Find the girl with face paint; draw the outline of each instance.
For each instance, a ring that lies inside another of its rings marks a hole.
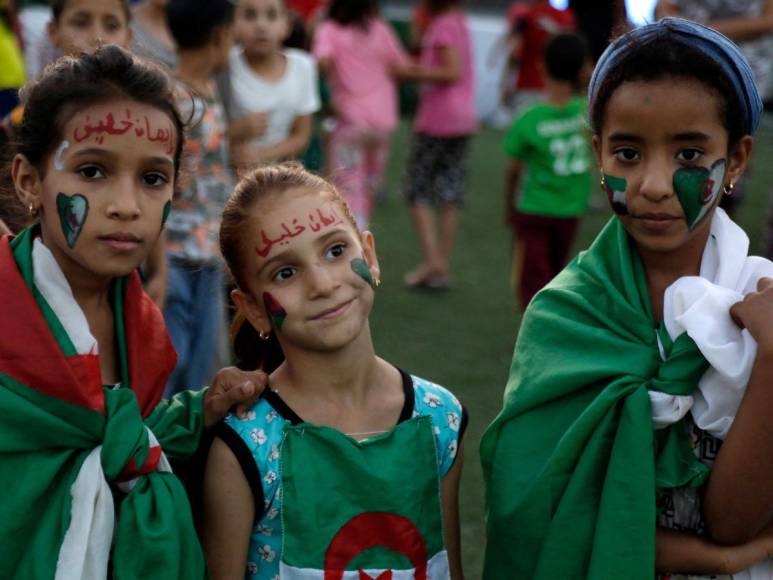
[[[351,576],[381,578],[400,573],[406,577],[461,578],[458,508],[458,488],[462,465],[461,443],[467,416],[460,404],[448,390],[402,371],[375,355],[368,319],[379,282],[380,269],[371,232],[360,232],[349,206],[331,184],[291,163],[254,170],[239,183],[223,214],[220,236],[221,249],[238,288],[232,294],[238,312],[234,322],[235,350],[244,367],[259,367],[270,373],[269,388],[243,419],[228,416],[210,450],[205,477],[204,544],[213,578],[275,578],[321,578]]]
[[[211,389],[202,394],[187,392],[170,401],[159,401],[176,357],[158,309],[144,293],[136,271],[159,236],[179,170],[183,128],[166,75],[112,44],[80,58],[63,57],[26,89],[24,117],[17,136],[18,145],[10,170],[15,190],[36,223],[17,235],[0,238],[0,300],[3,305],[0,338],[0,404],[7,414],[0,426],[0,485],[4,489],[0,527],[0,577],[66,577],[107,578],[109,568],[117,578],[205,578],[206,571],[184,488],[171,472],[167,456],[187,457],[196,451],[203,429],[219,421],[233,404],[249,402],[266,377],[232,369],[222,372]]]
[[[682,19],[665,19],[626,34],[612,44],[599,61],[588,89],[593,145],[614,217],[586,252],[581,253],[529,306],[522,323],[502,412],[486,432],[481,447],[489,510],[485,577],[576,578],[652,578],[654,569],[669,576],[696,573],[770,579],[773,569],[767,558],[773,548],[773,493],[769,484],[773,469],[773,430],[768,419],[773,368],[773,263],[748,255],[749,238],[717,206],[722,195],[730,195],[749,159],[762,106],[747,63],[735,45],[715,31]]]

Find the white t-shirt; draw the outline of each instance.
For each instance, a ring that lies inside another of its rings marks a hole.
[[[255,74],[244,58],[242,50],[238,48],[231,53],[229,64],[230,85],[229,108],[229,115],[233,122],[250,113],[257,112],[269,112],[268,126],[265,133],[252,142],[258,145],[274,145],[287,137],[296,117],[314,113],[320,109],[320,101],[318,90],[316,62],[309,54],[297,49],[286,49],[283,53],[287,60],[285,74],[277,81],[268,81]]]

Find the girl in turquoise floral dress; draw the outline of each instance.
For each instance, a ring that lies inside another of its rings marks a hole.
[[[228,416],[211,448],[206,470],[204,544],[213,578],[461,578],[458,509],[458,489],[462,466],[461,443],[467,417],[459,401],[447,389],[398,369],[375,354],[368,321],[380,275],[373,234],[359,231],[346,203],[329,183],[292,163],[255,170],[238,185],[224,212],[221,230],[221,247],[237,286],[232,296],[238,309],[236,353],[270,372],[269,387],[244,418]]]

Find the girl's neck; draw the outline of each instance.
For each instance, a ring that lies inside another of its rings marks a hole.
[[[284,75],[286,64],[286,58],[279,47],[278,49],[267,53],[260,54],[244,52],[244,58],[250,68],[256,75],[267,78],[272,80],[280,78]]]
[[[640,248],[638,249],[646,272],[648,288],[654,317],[657,322],[663,320],[664,296],[665,290],[678,279],[685,276],[699,276],[703,254],[710,232],[710,227],[704,227],[687,241],[682,247],[675,251],[669,252],[649,252]]]
[[[376,357],[367,327],[360,337],[348,345],[337,351],[311,352],[307,350],[297,351],[290,347],[286,349],[286,360],[271,376],[271,387],[283,393],[287,392],[297,395],[302,395],[305,399],[353,401],[363,400],[372,386],[377,383],[375,379],[381,369],[380,360]]]

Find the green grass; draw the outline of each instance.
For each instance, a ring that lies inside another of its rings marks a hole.
[[[395,137],[387,178],[388,199],[375,212],[372,222],[382,273],[382,280],[371,321],[377,352],[384,358],[408,371],[446,386],[458,396],[469,411],[470,422],[465,438],[465,461],[460,500],[464,565],[467,579],[480,578],[485,537],[483,514],[483,487],[478,448],[482,432],[499,410],[520,319],[509,284],[510,272],[510,234],[502,219],[502,187],[505,158],[501,150],[502,132],[483,129],[473,142],[470,175],[469,207],[463,212],[453,262],[453,288],[446,292],[409,291],[403,288],[402,275],[421,261],[418,244],[400,193],[409,141],[409,128],[404,122]],[[738,214],[738,220],[750,235],[753,252],[762,252],[761,233],[764,225],[768,187],[773,177],[773,165],[769,161],[773,129],[767,127],[758,136],[754,167],[747,184],[747,197]],[[594,208],[583,221],[574,251],[586,247],[609,217],[605,198],[594,190]]]

